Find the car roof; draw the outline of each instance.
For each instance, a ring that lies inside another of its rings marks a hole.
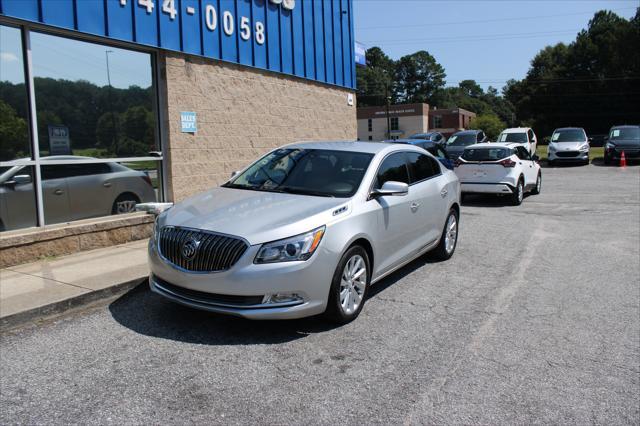
[[[465,149],[480,148],[511,148],[515,145],[520,145],[517,143],[496,143],[493,142],[489,143],[480,143],[467,146]]]
[[[554,130],[554,132],[564,130],[583,130],[584,132],[584,128],[578,127],[561,127],[563,128],[558,128]]]
[[[530,128],[521,127],[519,128],[511,128],[505,129],[500,133],[522,133],[527,132]]]
[[[418,150],[421,149],[410,144],[397,143],[379,142],[347,141],[303,141],[290,144],[281,148],[317,149],[320,150],[326,150],[345,151],[377,154],[384,151],[393,151],[404,147],[405,148],[412,147]]]
[[[462,130],[464,131],[459,131],[453,134],[454,136],[456,135],[473,134],[477,134],[483,130]]]
[[[632,128],[640,127],[640,125],[614,125],[616,126],[612,126],[611,129]]]

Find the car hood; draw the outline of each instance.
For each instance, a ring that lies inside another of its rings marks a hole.
[[[219,187],[186,199],[168,210],[158,218],[160,226],[171,225],[200,229],[242,237],[252,245],[263,243],[289,237],[307,232],[336,219],[333,214],[337,207],[350,205],[349,199],[310,196],[256,191]],[[349,213],[349,208],[339,216]]]
[[[634,139],[623,139],[621,140],[612,140],[609,142],[617,147],[624,148],[640,148],[640,140]]]

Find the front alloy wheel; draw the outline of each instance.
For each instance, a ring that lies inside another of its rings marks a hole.
[[[369,283],[370,273],[369,260],[366,252],[361,246],[353,246],[343,256],[338,264],[332,281],[327,308],[324,315],[331,320],[344,325],[357,317],[361,311],[364,305]]]
[[[448,214],[439,244],[430,254],[433,257],[438,260],[447,260],[452,257],[457,244],[458,230],[458,222],[459,216],[455,209],[451,209]]]

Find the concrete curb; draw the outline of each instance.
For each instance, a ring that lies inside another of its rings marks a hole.
[[[0,318],[0,332],[4,332],[30,322],[35,322],[65,313],[67,311],[87,305],[105,299],[121,295],[133,289],[148,280],[148,276],[144,276],[98,290],[93,291],[76,296],[63,300],[13,314]]]

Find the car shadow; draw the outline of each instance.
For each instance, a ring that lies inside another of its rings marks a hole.
[[[126,293],[110,304],[108,308],[113,318],[121,325],[137,333],[148,336],[188,343],[208,345],[266,345],[286,343],[315,334],[329,331],[341,326],[330,322],[319,316],[293,320],[255,321],[193,309],[170,301],[150,291],[147,283],[145,282]],[[377,283],[370,288],[367,300],[375,297],[406,276],[427,264],[433,262],[422,256]]]
[[[484,207],[499,208],[513,206],[509,196],[505,196],[489,194],[466,194],[463,203],[462,201],[462,206],[475,207]],[[526,199],[530,194],[526,193],[523,198]]]
[[[619,160],[615,161],[610,164],[605,164],[604,162],[604,158],[602,157],[597,157],[599,158],[594,158],[591,163],[592,165],[600,167],[617,168],[621,167],[620,166],[620,161]],[[626,160],[627,166],[640,166],[640,160],[634,159],[628,159]]]
[[[541,168],[546,169],[551,168],[549,169],[564,168],[577,168],[586,166],[587,164],[580,162],[564,161],[566,162],[557,162],[553,164],[549,164],[547,160],[539,161],[539,166],[540,164]]]

